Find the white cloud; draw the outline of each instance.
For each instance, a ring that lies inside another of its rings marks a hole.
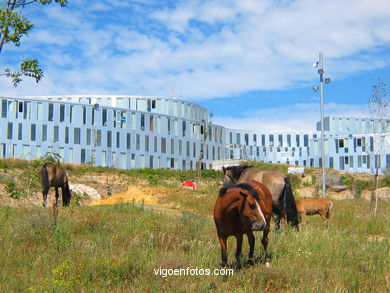
[[[172,86],[184,88],[187,97],[201,99],[230,96],[253,90],[283,89],[319,79],[311,65],[317,59],[319,50],[324,51],[327,72],[331,73],[333,79],[350,75],[360,71],[390,66],[390,56],[381,52],[388,49],[390,42],[390,7],[387,0],[344,0],[315,1],[311,0],[283,1],[234,0],[180,1],[173,7],[165,6],[158,1],[139,1],[133,2],[114,0],[91,5],[87,0],[71,4],[67,7],[45,7],[46,18],[37,19],[37,26],[27,41],[10,53],[30,51],[41,55],[40,60],[45,69],[45,83],[37,86],[22,86],[5,90],[14,94],[31,94],[31,90],[43,94],[78,93],[88,91],[113,93],[167,95]],[[162,8],[151,10],[159,3]],[[142,18],[142,24],[134,23]]]
[[[287,106],[259,109],[244,113],[239,117],[230,117],[216,116],[213,120],[214,123],[224,126],[228,128],[249,130],[268,131],[301,131],[305,130],[312,131],[316,130],[316,124],[320,119],[320,105],[316,103],[300,103]],[[331,103],[329,103],[324,105],[325,116],[359,117],[369,117],[366,105],[354,105]]]

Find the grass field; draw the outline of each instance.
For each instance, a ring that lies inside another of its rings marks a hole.
[[[280,232],[271,232],[269,238],[270,266],[259,263],[236,272],[225,281],[221,276],[174,276],[162,277],[154,272],[159,269],[194,268],[214,270],[220,266],[220,250],[212,217],[212,210],[218,187],[211,184],[200,191],[205,196],[195,197],[188,191],[176,193],[169,199],[192,211],[173,215],[127,204],[105,206],[60,208],[57,219],[51,208],[0,207],[0,292],[20,291],[41,292],[145,291],[234,292],[355,292],[385,292],[389,290],[389,258],[390,202],[379,202],[378,216],[367,215],[368,202],[363,200],[335,201],[330,228],[325,231],[319,216],[308,217],[308,225],[297,232],[286,227]],[[235,240],[231,238],[229,242],[229,262],[234,263]],[[258,233],[255,252],[256,256],[262,256],[262,249]],[[248,246],[245,238],[243,252],[247,254]]]

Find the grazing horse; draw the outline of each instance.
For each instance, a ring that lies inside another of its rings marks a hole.
[[[321,217],[326,228],[329,224],[330,212],[333,206],[332,202],[326,199],[320,198],[310,198],[308,199],[301,199],[296,201],[296,204],[299,215],[300,220],[301,224],[306,218],[305,215],[312,215],[319,214]]]
[[[249,260],[253,261],[254,248],[255,244],[255,237],[252,231],[263,231],[262,244],[266,253],[268,242],[268,235],[270,228],[270,221],[272,213],[272,195],[265,185],[255,181],[251,181],[247,183],[235,184],[228,184],[221,188],[214,207],[214,219],[221,248],[222,266],[226,266],[228,257],[227,254],[227,240],[228,236],[235,236],[237,245],[235,255],[239,266],[240,264],[240,257],[242,249],[243,235],[247,235],[250,248],[249,255]]]
[[[247,182],[253,180],[263,183],[271,192],[273,200],[273,214],[275,221],[275,230],[279,229],[280,225],[280,221],[283,216],[287,215],[287,221],[294,227],[298,228],[299,223],[297,209],[289,178],[279,171],[265,170],[261,170],[253,167],[244,165],[245,166],[234,166],[223,168],[224,174],[223,182],[226,184],[230,182],[239,183]]]
[[[43,206],[46,207],[47,205],[47,195],[49,191],[50,187],[55,187],[55,192],[56,200],[55,205],[58,206],[59,193],[58,188],[61,187],[62,193],[62,198],[63,206],[69,206],[71,198],[71,193],[69,188],[68,179],[67,175],[63,168],[57,166],[53,164],[44,164],[39,171],[41,181],[43,197]]]

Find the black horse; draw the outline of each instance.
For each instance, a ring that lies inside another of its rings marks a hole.
[[[58,188],[61,188],[62,192],[62,198],[63,206],[69,206],[71,198],[71,193],[69,188],[68,179],[67,175],[63,168],[57,166],[53,164],[44,164],[39,171],[41,181],[43,197],[43,206],[46,207],[47,205],[47,195],[49,191],[50,187],[55,187],[56,196],[56,200],[55,205],[58,206],[59,193]]]
[[[266,170],[262,170],[249,166],[243,165],[245,166],[234,166],[223,168],[224,174],[223,182],[225,186],[229,183],[245,183],[254,180],[262,183],[271,191],[273,202],[272,208],[276,226],[275,229],[279,229],[281,217],[282,219],[286,215],[287,220],[292,226],[297,228],[299,223],[296,205],[289,178],[279,171]]]

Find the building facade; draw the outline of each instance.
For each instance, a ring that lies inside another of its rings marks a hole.
[[[198,168],[209,169],[214,161],[247,159],[275,163],[285,163],[298,166],[321,167],[320,132],[320,124],[317,124],[317,131],[307,132],[264,132],[230,129],[208,122],[208,109],[190,102],[169,98],[133,96],[49,96],[47,97],[0,97],[0,158],[13,158],[36,159],[48,152],[59,153],[64,162],[80,164],[87,163],[94,165],[127,169],[140,168],[164,168],[185,170]],[[381,170],[390,164],[390,120],[382,121],[368,119],[341,117],[326,117],[324,121],[325,136],[324,147],[326,167],[349,172],[373,172],[375,165]]]
[[[210,168],[212,161],[224,158],[225,144],[225,128],[217,125],[212,125],[207,121],[208,109],[190,102],[150,97],[124,96],[120,97],[98,96],[66,96],[62,97],[30,97],[18,98],[0,97],[1,110],[0,125],[0,158],[13,158],[36,159],[48,152],[56,152],[60,154],[64,162],[77,164],[90,163],[94,165],[127,169],[136,168],[166,168],[186,170],[195,169],[198,162],[201,168]]]

